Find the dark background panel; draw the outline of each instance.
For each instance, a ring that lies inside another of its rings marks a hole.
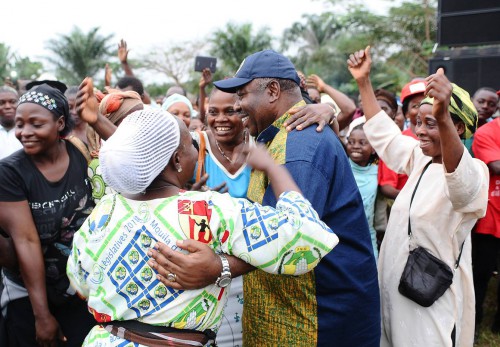
[[[500,0],[440,0],[438,14],[438,43],[442,46],[463,46],[476,45],[495,44],[500,43]]]
[[[429,74],[435,73],[436,70],[441,67],[445,70],[445,73],[450,81],[467,90],[471,96],[475,91],[481,87],[489,87],[499,91],[500,87],[500,55],[496,56],[485,57],[481,56],[457,57],[451,59],[445,58],[434,58],[429,60]]]
[[[440,10],[442,14],[453,12],[471,11],[487,9],[491,9],[500,7],[499,0],[440,0]]]

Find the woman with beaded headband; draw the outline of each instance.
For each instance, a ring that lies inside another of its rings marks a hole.
[[[65,269],[74,234],[89,214],[93,206],[90,184],[86,174],[87,161],[80,151],[68,141],[61,139],[71,132],[72,122],[64,93],[66,85],[56,81],[42,81],[29,84],[29,91],[20,97],[15,117],[15,134],[24,147],[0,162],[0,229],[10,236],[18,258],[3,270],[4,290],[2,294],[2,310],[5,315],[10,346],[54,346],[63,341],[69,346],[79,346],[92,326],[92,316],[88,314],[85,304],[70,287]]]

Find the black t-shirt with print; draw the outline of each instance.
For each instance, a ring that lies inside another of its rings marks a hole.
[[[45,263],[47,284],[55,283],[66,276],[65,271],[67,259],[69,255],[74,234],[80,227],[90,213],[93,205],[91,186],[87,176],[87,162],[77,148],[70,143],[66,141],[66,145],[70,160],[68,169],[63,178],[56,182],[51,182],[46,179],[27,155],[21,150],[0,161],[0,201],[13,202],[27,200],[41,241]],[[19,274],[4,270],[8,278],[21,284]]]

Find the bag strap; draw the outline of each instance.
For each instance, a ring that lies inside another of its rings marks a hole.
[[[465,239],[462,243],[458,257],[455,263],[455,269],[458,268],[462,253],[465,242]]]
[[[418,180],[411,197],[409,209],[411,209],[411,205],[418,187],[423,175],[428,168],[432,162],[433,161],[429,161],[424,168],[421,174],[420,175]],[[411,224],[409,221],[408,226],[408,232],[409,238],[411,235]]]
[[[411,210],[411,205],[417,189],[421,180],[423,176],[423,175],[432,162],[433,161],[429,161],[424,168],[418,180],[411,197],[410,204],[410,208]],[[462,253],[465,241],[465,239],[462,243],[458,257],[455,263],[455,269],[458,268]],[[412,233],[411,228],[410,215],[409,213],[408,230],[408,237],[411,238]]]
[[[67,140],[73,144],[81,153],[85,158],[87,162],[88,165],[92,159],[91,153],[87,147],[84,142],[77,137],[73,135],[68,136],[64,139]]]
[[[199,182],[204,171],[204,164],[206,152],[206,145],[204,133],[201,131],[197,130],[198,135],[200,140],[199,146],[198,163],[197,161],[198,166],[197,167],[196,178],[196,182]]]

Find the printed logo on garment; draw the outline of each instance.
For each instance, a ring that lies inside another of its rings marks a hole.
[[[188,238],[208,244],[212,243],[212,234],[210,228],[210,223],[212,212],[206,201],[178,200],[179,223],[183,232]]]
[[[320,251],[318,248],[314,247],[312,252],[309,246],[305,246],[301,247],[296,247],[293,251],[289,251],[284,255],[283,260],[280,265],[279,274],[298,275],[303,274],[309,271],[318,263],[322,256]]]
[[[201,324],[204,317],[212,314],[212,310],[215,309],[217,299],[206,292],[204,292],[192,301],[174,320],[173,327],[179,329],[197,329]]]

